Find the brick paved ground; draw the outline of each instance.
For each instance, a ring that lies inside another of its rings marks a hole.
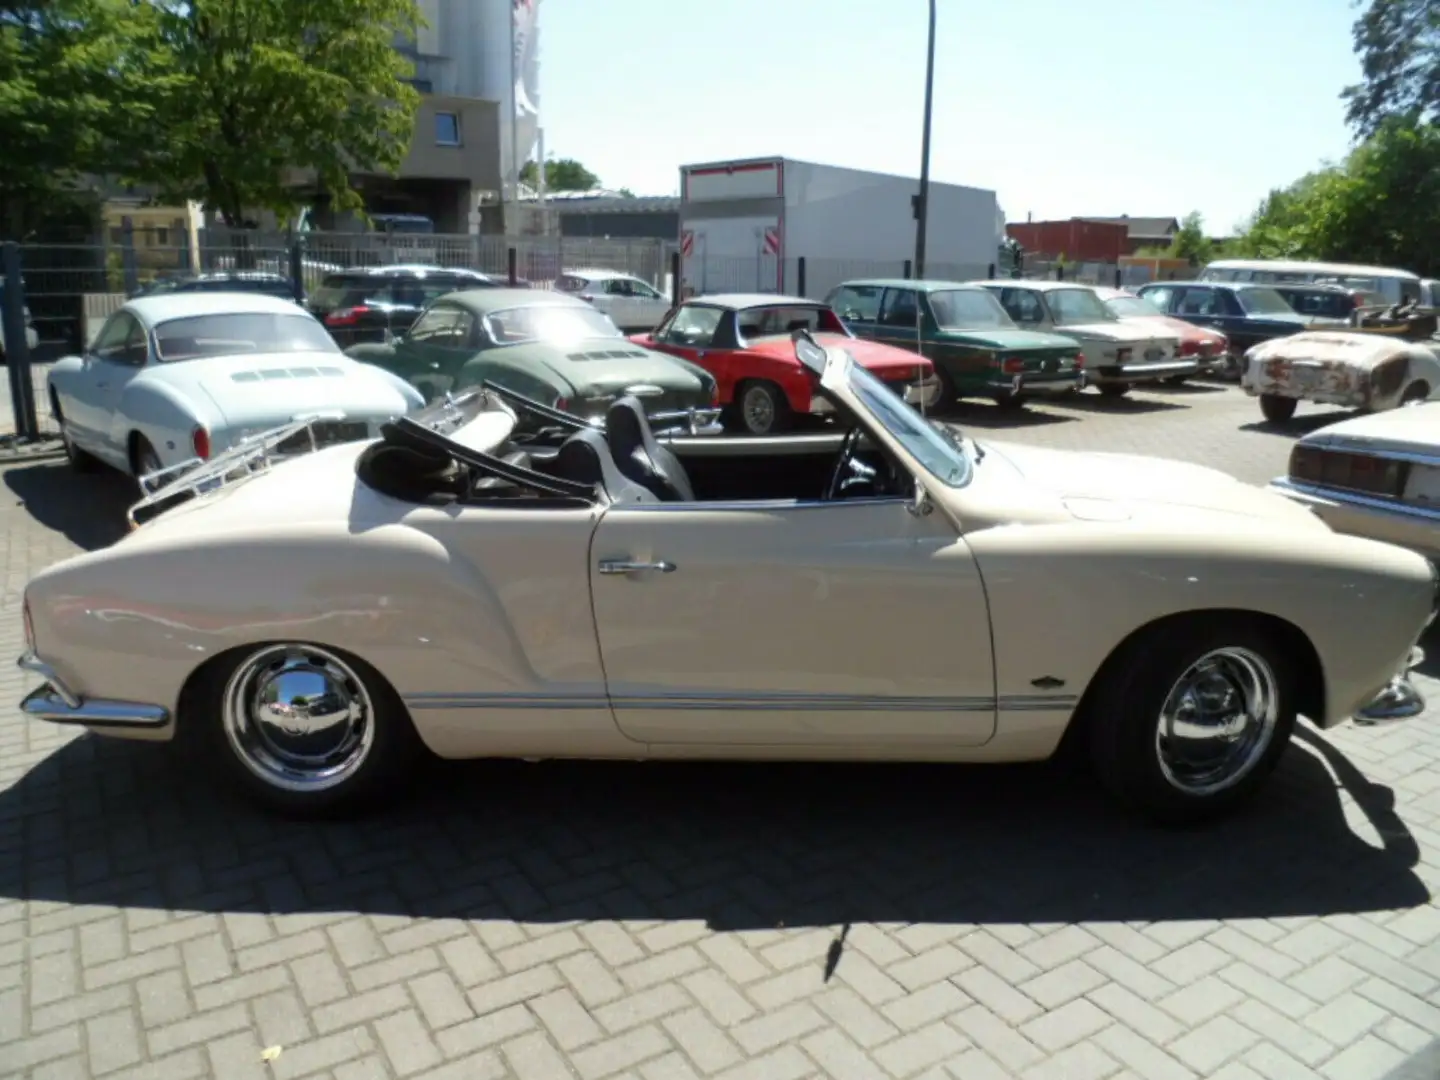
[[[1440,1032],[1440,914],[1429,897],[1440,876],[1440,739],[1434,714],[1401,727],[1301,734],[1273,786],[1253,810],[1217,827],[1173,834],[1124,819],[1083,779],[1054,768],[781,767],[474,764],[439,767],[420,801],[366,823],[301,825],[270,820],[222,799],[162,749],[107,742],[22,720],[9,705],[0,712],[0,1076],[65,1077],[488,1078],[964,1078],[1375,1080],[1409,1058],[1416,1077],[1440,1075],[1426,1048]],[[1233,390],[1144,395],[1131,404],[1051,409],[994,435],[1050,445],[1162,453],[1216,465],[1258,482],[1281,470],[1291,439],[1256,426],[1259,410]],[[34,568],[114,536],[126,492],[115,480],[70,477],[58,461],[4,471],[5,588],[0,653],[19,652],[18,591]],[[983,429],[998,415],[976,405],[959,422]],[[5,673],[0,698],[13,703],[23,680]]]

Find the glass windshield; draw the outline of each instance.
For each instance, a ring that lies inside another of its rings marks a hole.
[[[936,291],[929,294],[929,300],[938,326],[943,329],[965,330],[970,329],[1008,329],[1017,327],[994,295],[982,289]]]
[[[340,349],[322,325],[313,317],[303,314],[241,313],[224,313],[174,319],[159,324],[155,331],[158,361],[164,363],[230,355],[296,352],[339,353]]]
[[[1267,315],[1271,314],[1294,315],[1295,311],[1278,292],[1269,288],[1247,288],[1235,290],[1241,306],[1248,315]]]
[[[1104,302],[1113,315],[1122,319],[1127,318],[1160,316],[1164,314],[1154,303],[1141,297],[1126,296],[1112,298]]]
[[[746,339],[789,334],[796,330],[803,329],[812,333],[819,332],[836,333],[850,336],[848,330],[830,307],[817,304],[746,308],[737,312],[740,336]]]
[[[868,370],[851,362],[848,377],[851,389],[876,422],[892,435],[935,478],[949,487],[960,487],[969,482],[971,464],[958,439],[948,428],[929,422]]]
[[[607,315],[587,305],[580,306],[537,305],[505,309],[491,313],[485,319],[496,344],[514,344],[538,341],[559,345],[566,345],[594,338],[623,338],[623,334]]]
[[[1115,317],[1095,293],[1087,289],[1053,289],[1045,294],[1055,324],[1059,326],[1115,321]]]

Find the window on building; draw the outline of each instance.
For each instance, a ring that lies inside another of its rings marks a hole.
[[[458,115],[454,113],[438,112],[435,115],[435,127],[436,141],[437,145],[456,146],[461,145],[460,129]]]

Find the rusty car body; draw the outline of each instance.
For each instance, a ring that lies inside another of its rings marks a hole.
[[[1259,398],[1263,416],[1272,423],[1290,420],[1301,400],[1374,412],[1420,403],[1440,394],[1440,359],[1437,355],[1436,314],[1390,307],[1382,311],[1357,312],[1355,327],[1308,331],[1262,343],[1247,350],[1241,388]]]

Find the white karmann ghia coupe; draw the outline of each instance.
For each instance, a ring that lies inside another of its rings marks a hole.
[[[1208,469],[1155,459],[981,444],[929,422],[839,349],[824,349],[797,331],[796,351],[849,430],[784,437],[652,437],[636,399],[616,401],[601,428],[491,386],[391,423],[378,440],[334,446],[268,466],[264,446],[292,437],[290,428],[216,458],[137,503],[131,519],[150,518],[112,548],[72,558],[37,575],[25,590],[26,668],[46,679],[22,704],[30,716],[141,739],[194,739],[230,777],[271,807],[289,813],[335,811],[389,792],[426,749],[441,756],[1019,761],[1048,758],[1068,734],[1088,749],[1102,781],[1131,808],[1166,822],[1203,818],[1230,808],[1261,785],[1288,741],[1298,712],[1327,727],[1369,708],[1394,719],[1423,708],[1401,673],[1432,616],[1437,582],[1426,559],[1395,546],[1333,533],[1306,508]]]

